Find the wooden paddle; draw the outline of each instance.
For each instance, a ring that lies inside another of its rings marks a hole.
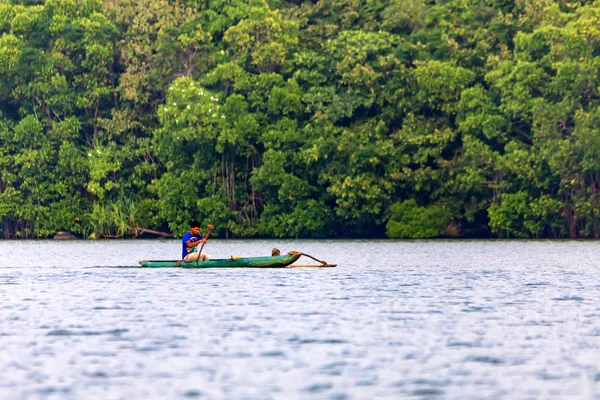
[[[206,239],[202,244],[201,248],[200,248],[198,257],[196,261],[198,264],[199,259],[201,256],[203,248],[206,243],[211,232],[214,228],[214,227],[211,223],[210,225],[209,223],[208,228],[206,235],[204,235],[205,240]]]
[[[208,231],[206,231],[206,235],[204,235],[205,240],[200,247],[200,252],[199,250],[200,255],[198,257],[202,256],[202,250],[207,241],[211,231],[216,228],[211,224],[208,224]],[[198,261],[197,259],[196,261]]]

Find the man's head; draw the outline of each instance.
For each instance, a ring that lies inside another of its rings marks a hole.
[[[195,235],[199,233],[200,231],[200,224],[198,221],[194,220],[190,222],[190,232]]]

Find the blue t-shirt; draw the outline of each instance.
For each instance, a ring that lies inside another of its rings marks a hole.
[[[201,240],[203,237],[201,234],[193,235],[188,231],[183,235],[182,240],[182,260],[189,253],[194,252],[196,248],[197,247],[193,247],[188,249],[186,245],[186,242],[190,240],[194,242]]]

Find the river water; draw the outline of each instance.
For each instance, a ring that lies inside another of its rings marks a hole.
[[[600,242],[586,241],[209,241],[204,249],[214,258],[270,255],[272,246],[286,252],[294,249],[340,265],[336,268],[284,269],[132,269],[140,259],[174,259],[180,255],[180,244],[177,240],[135,241],[0,241],[0,399],[315,399],[450,399],[600,399]]]

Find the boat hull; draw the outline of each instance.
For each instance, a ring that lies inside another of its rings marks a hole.
[[[299,259],[301,254],[288,254],[279,256],[255,257],[239,258],[233,257],[229,259],[215,259],[207,261],[189,262],[180,262],[178,266],[179,260],[145,260],[139,262],[142,267],[149,268],[168,268],[172,267],[189,268],[281,268],[286,267]]]

